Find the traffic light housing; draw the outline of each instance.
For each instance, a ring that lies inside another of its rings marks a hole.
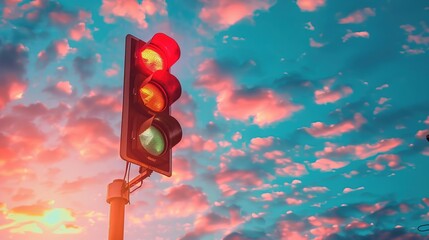
[[[179,80],[170,73],[170,68],[180,57],[180,48],[175,40],[162,33],[156,33],[148,43],[129,34],[126,36],[124,74],[123,103],[120,148],[120,156],[124,160],[155,171],[166,176],[172,176],[172,147],[182,139],[182,128],[176,119],[170,115],[171,111],[170,106],[181,96],[181,86]]]

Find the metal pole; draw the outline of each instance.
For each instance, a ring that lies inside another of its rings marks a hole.
[[[110,204],[109,227],[109,240],[123,240],[124,232],[124,226],[125,206],[129,201],[129,189],[126,183],[123,179],[116,179],[108,185],[107,197],[106,200]]]

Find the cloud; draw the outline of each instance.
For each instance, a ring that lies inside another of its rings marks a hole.
[[[400,157],[398,155],[394,154],[384,154],[377,156],[377,157],[375,161],[368,162],[367,165],[368,167],[378,171],[381,171],[385,169],[385,165],[383,164],[384,162],[388,164],[385,164],[391,169],[400,169],[404,167],[401,163]]]
[[[176,184],[180,182],[186,181],[193,180],[195,176],[195,174],[193,170],[194,161],[189,160],[183,157],[174,157],[172,161],[173,161],[174,170],[172,174],[172,177],[168,178],[166,176],[165,180],[167,181],[171,181]]]
[[[189,134],[191,135],[184,135],[182,139],[176,147],[175,145],[175,149],[189,149],[195,152],[203,152],[201,151],[214,152],[217,148],[217,143],[210,139],[209,140],[205,140],[202,136],[194,134]]]
[[[86,27],[86,23],[82,22],[80,22],[69,29],[69,35],[71,39],[75,41],[79,41],[83,38],[89,39],[92,40],[93,38],[90,30]]]
[[[200,239],[204,236],[223,230],[227,234],[231,232],[235,228],[243,223],[244,219],[240,215],[239,210],[234,208],[229,208],[229,217],[227,216],[220,215],[216,213],[211,212],[205,215],[200,216],[195,220],[194,225],[194,229],[183,236],[180,240],[195,240]]]
[[[327,138],[335,136],[338,136],[351,131],[359,129],[362,124],[366,123],[366,119],[359,113],[354,114],[354,121],[349,120],[342,122],[338,124],[334,124],[326,125],[320,122],[318,122],[312,123],[312,127],[310,128],[304,128],[306,132],[313,136],[314,137],[323,137]]]
[[[335,144],[327,143],[323,151],[317,151],[315,154],[316,157],[343,157],[349,155],[355,158],[360,159],[365,159],[374,155],[381,153],[387,152],[401,145],[403,141],[398,138],[392,138],[388,139],[383,139],[378,142],[373,144],[369,144],[351,145],[337,147]]]
[[[108,77],[112,77],[118,75],[120,68],[118,64],[113,63],[111,68],[110,68],[105,71],[105,75]]]
[[[76,119],[71,119],[66,125],[63,130],[62,138],[65,147],[75,150],[83,160],[105,160],[117,155],[117,151],[119,143],[119,139],[113,132],[113,130],[108,123],[101,119],[95,118],[80,118]]]
[[[48,86],[42,91],[47,92],[57,96],[71,96],[73,93],[73,87],[70,83],[69,81],[60,81],[56,83],[56,84]]]
[[[189,185],[178,185],[167,189],[161,197],[159,202],[157,203],[157,207],[155,215],[158,217],[168,216],[169,217],[186,217],[197,213],[201,213],[208,209],[209,205],[206,194],[202,190]]]
[[[178,100],[172,107],[172,116],[176,118],[178,120],[182,127],[191,128],[195,127],[196,119],[195,113],[197,108],[196,102],[190,94],[182,90],[183,91],[181,96]]]
[[[250,0],[246,1],[242,0],[226,0],[214,1],[204,0],[203,3],[204,5],[199,14],[200,19],[216,29],[217,30],[221,30],[226,29],[240,21],[247,18],[252,18],[255,14],[255,12],[261,10],[266,11],[275,4],[275,0]]]
[[[354,32],[348,31],[348,33],[347,34],[343,36],[342,40],[343,42],[347,42],[350,38],[369,38],[370,36],[370,34],[366,31]]]
[[[87,95],[82,96],[76,103],[71,110],[70,116],[71,118],[88,117],[97,117],[111,119],[119,119],[122,108],[122,90],[118,88],[108,89],[100,89],[91,90]]]
[[[79,76],[82,81],[86,80],[92,77],[95,74],[96,56],[82,57],[79,56],[74,58],[73,62],[73,66],[75,70]]]
[[[301,10],[302,11],[310,11],[310,12],[318,10],[316,9],[325,5],[325,0],[297,0],[297,2],[296,2],[298,6]]]
[[[302,109],[303,107],[299,105],[295,105],[286,99],[280,96],[270,89],[260,88],[252,88],[250,89],[238,88],[235,84],[233,77],[228,74],[223,72],[218,63],[212,59],[207,59],[198,66],[199,76],[194,86],[203,88],[217,95],[217,112],[214,114],[219,114],[228,119],[236,119],[244,122],[249,121],[261,127],[289,118],[293,113]]]
[[[325,172],[332,171],[333,169],[337,169],[342,168],[348,165],[350,163],[348,162],[344,162],[334,161],[330,159],[324,158],[322,158],[317,160],[313,163],[311,165],[313,169],[318,169]]]
[[[13,44],[3,44],[0,40],[0,86],[1,84],[0,93],[0,110],[5,107],[5,105],[14,100],[19,99],[23,96],[28,84],[28,82],[24,77],[26,70],[28,59],[28,49],[24,45],[20,44],[15,45]]]
[[[349,87],[342,87],[341,89],[337,90],[331,90],[329,86],[325,86],[323,89],[317,90],[314,93],[315,101],[318,105],[319,104],[333,103],[353,93],[353,90]]]
[[[147,16],[152,16],[156,14],[163,15],[167,15],[167,5],[165,0],[145,0],[140,3],[136,0],[103,0],[102,5],[100,9],[100,13],[106,23],[113,23],[117,17],[123,18],[136,24],[140,28],[144,29],[148,27],[148,24],[146,20]]]
[[[365,189],[363,188],[365,187],[359,187],[354,189],[352,188],[346,187],[345,189],[344,187],[343,193],[345,194],[356,191],[361,190]]]
[[[275,173],[281,176],[290,176],[299,177],[303,175],[308,174],[306,167],[303,164],[299,163],[289,163],[284,167],[280,167],[275,169]]]
[[[312,38],[310,38],[310,46],[314,48],[319,48],[324,46],[326,44],[322,43],[316,41]]]
[[[363,8],[365,9],[358,10],[345,17],[340,19],[339,22],[341,24],[348,24],[352,23],[355,24],[364,22],[369,16],[375,16],[375,10],[370,8]]]
[[[46,49],[38,53],[37,58],[37,67],[42,68],[44,68],[53,61],[58,59],[62,59],[68,55],[69,53],[73,53],[77,50],[75,49],[70,47],[67,39],[63,39],[61,40],[53,41],[48,45]]]
[[[257,151],[270,146],[272,145],[274,141],[274,137],[270,136],[271,137],[262,138],[258,137],[256,138],[252,138],[250,141],[249,148],[254,151]]]

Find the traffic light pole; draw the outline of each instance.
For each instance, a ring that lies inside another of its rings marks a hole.
[[[108,185],[107,196],[106,201],[110,204],[109,225],[109,236],[108,240],[123,240],[124,232],[125,205],[129,202],[129,194],[138,188],[135,189],[130,192],[130,189],[138,183],[143,181],[145,178],[149,177],[152,172],[151,170],[146,169],[142,171],[142,168],[140,168],[140,174],[128,183],[123,179],[116,179]]]

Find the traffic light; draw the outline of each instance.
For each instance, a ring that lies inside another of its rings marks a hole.
[[[129,34],[126,37],[125,53],[124,76],[123,103],[120,149],[120,155],[124,160],[152,170],[167,176],[171,176],[172,170],[172,148],[182,139],[182,129],[177,120],[170,115],[170,106],[181,96],[181,86],[177,78],[170,73],[170,68],[180,57],[180,49],[176,41],[163,33],[157,33],[147,43]]]

